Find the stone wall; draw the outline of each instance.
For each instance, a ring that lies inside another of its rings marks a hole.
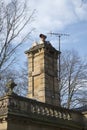
[[[38,130],[36,129],[41,130],[61,130],[81,130],[85,127],[84,124],[84,119],[83,121],[84,116],[79,112],[74,110],[70,110],[63,108],[51,105],[44,103],[39,102],[34,100],[22,97],[15,95],[8,95],[10,96],[6,96],[0,99],[0,130]]]
[[[57,70],[58,66],[57,62],[58,60],[58,56],[59,52],[53,47],[52,46],[49,42],[49,44],[45,42],[46,43],[40,44],[39,44],[29,49],[26,53],[28,56],[28,60],[29,64],[28,65],[29,75],[29,79],[28,96],[30,98],[35,99],[42,102],[50,104],[57,106],[61,105],[60,104],[59,95],[58,96],[59,91],[58,86],[58,68]]]
[[[0,130],[7,130],[7,121],[5,120],[1,120],[0,123]]]

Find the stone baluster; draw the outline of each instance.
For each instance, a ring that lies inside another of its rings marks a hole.
[[[67,119],[67,116],[65,112],[63,114],[63,118],[64,120]]]
[[[58,114],[57,110],[54,110],[54,115],[57,119],[58,116]]]
[[[72,119],[69,113],[67,115],[67,119],[70,120]]]
[[[33,113],[37,112],[35,110],[35,106],[31,104],[31,112]]]
[[[50,111],[50,116],[53,116],[53,110],[52,109],[48,110]]]
[[[42,109],[42,115],[45,115],[45,110],[43,106]]]
[[[62,113],[60,112],[58,112],[58,117],[61,118],[62,118]]]
[[[38,107],[35,103],[35,113],[38,113]]]
[[[40,106],[38,105],[37,107],[36,105],[37,113],[40,114]]]
[[[45,111],[47,116],[49,116],[49,110],[46,106]]]

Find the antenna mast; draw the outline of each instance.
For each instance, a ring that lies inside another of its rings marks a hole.
[[[53,35],[57,37],[58,37],[58,41],[59,47],[58,48],[59,52],[61,52],[60,43],[61,37],[64,36],[69,36],[69,34],[57,33],[52,33],[52,32],[48,34]],[[60,59],[60,55],[59,53],[58,62],[58,74],[59,86],[60,88],[60,83],[61,79],[60,76],[61,68]]]

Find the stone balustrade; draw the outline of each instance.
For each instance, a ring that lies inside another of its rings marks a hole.
[[[30,107],[31,105],[31,112],[33,113],[42,115],[47,116],[58,118],[62,119],[66,120],[64,119],[71,120],[72,120],[72,117],[71,117],[69,112],[65,110],[63,111],[60,110],[54,107],[54,108],[51,106],[45,105],[45,107],[42,103],[41,105],[39,104],[35,104],[31,103]]]
[[[17,114],[22,116],[22,115],[26,117],[26,116],[32,118],[47,118],[53,120],[51,119],[55,120],[53,119],[58,120],[56,119],[61,120],[70,121],[70,122],[72,121],[76,123],[82,123],[82,117],[81,113],[78,112],[73,110],[70,110],[63,108],[58,107],[43,103],[39,102],[35,100],[30,99],[18,96],[14,96],[10,95],[11,96],[6,96],[2,98],[0,98],[0,118],[3,114],[4,115],[8,113],[15,113],[17,116]]]

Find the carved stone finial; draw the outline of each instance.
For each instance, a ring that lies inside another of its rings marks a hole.
[[[18,85],[14,82],[14,79],[13,81],[12,79],[8,81],[6,85],[7,89],[7,94],[12,94],[13,92],[14,87]]]

